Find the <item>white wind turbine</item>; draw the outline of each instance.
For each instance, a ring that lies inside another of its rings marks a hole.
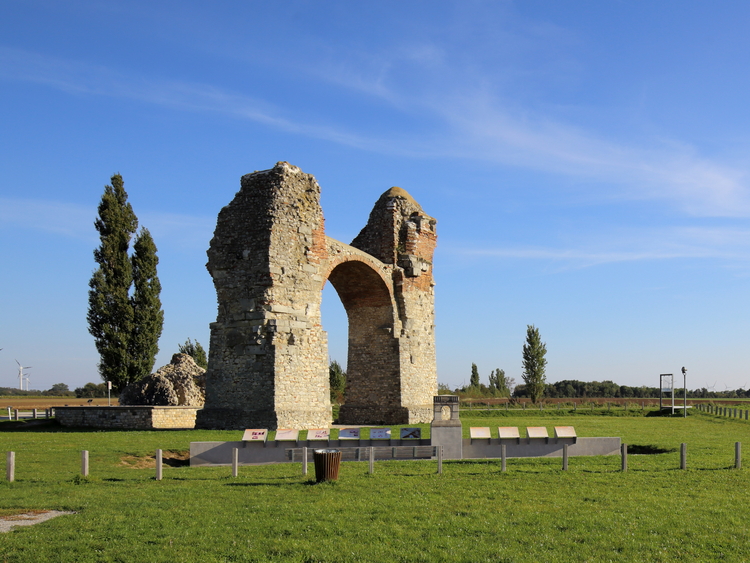
[[[20,363],[16,358],[15,362],[16,361],[19,367],[19,389],[23,391],[23,384],[25,379],[27,386],[27,390],[29,390],[29,378],[28,374],[24,374],[23,369],[31,369],[31,366],[24,367]]]

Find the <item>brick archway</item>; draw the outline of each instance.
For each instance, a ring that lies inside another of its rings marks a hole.
[[[339,413],[339,422],[346,424],[366,420],[373,424],[384,424],[390,421],[401,420],[408,422],[408,413],[400,404],[400,369],[398,340],[394,335],[394,323],[398,316],[395,302],[388,282],[372,263],[378,261],[360,256],[362,252],[348,246],[349,250],[333,259],[327,279],[334,288],[346,311],[348,320],[348,338],[346,400]],[[342,250],[349,245],[337,244]],[[329,239],[331,243],[339,242]]]
[[[325,236],[319,186],[313,177],[282,161],[272,169],[244,176],[235,199],[220,212],[208,255],[208,269],[214,281],[218,302],[217,322],[212,323],[205,407],[197,414],[197,428],[304,428],[327,427],[331,421],[328,376],[327,335],[321,326],[320,309],[323,286],[328,280],[338,293],[349,318],[349,338],[347,399],[338,416],[343,424],[388,424],[429,422],[432,417],[432,397],[437,391],[434,340],[434,304],[432,258],[436,242],[435,223],[403,189],[391,188],[379,198],[363,231],[348,245]]]

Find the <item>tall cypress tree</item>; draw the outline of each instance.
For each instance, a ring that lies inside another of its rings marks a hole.
[[[149,374],[154,364],[163,324],[163,313],[159,296],[161,288],[156,269],[158,262],[154,241],[146,228],[142,229],[135,240],[133,257],[129,255],[130,242],[138,227],[138,220],[127,200],[122,177],[118,173],[111,178],[111,185],[107,185],[98,208],[99,216],[95,222],[95,227],[99,233],[101,244],[93,253],[98,266],[89,283],[89,308],[87,316],[89,331],[94,338],[100,356],[99,371],[103,380],[111,382],[117,391]]]
[[[131,302],[133,313],[133,329],[128,344],[129,359],[128,370],[128,382],[136,381],[151,373],[158,350],[158,341],[162,332],[164,316],[161,306],[160,295],[161,285],[157,275],[158,258],[156,254],[157,248],[147,228],[142,228],[135,240],[132,259],[133,291]]]
[[[87,317],[90,332],[95,339],[96,347],[100,355],[99,371],[103,380],[112,382],[115,388],[119,389],[128,383],[128,342],[133,329],[134,316],[129,294],[132,278],[132,266],[128,253],[131,236],[136,232],[138,221],[127,199],[121,175],[117,174],[111,177],[111,185],[107,185],[98,208],[99,215],[94,224],[100,236],[100,245],[93,253],[98,266],[89,283],[89,307]]]

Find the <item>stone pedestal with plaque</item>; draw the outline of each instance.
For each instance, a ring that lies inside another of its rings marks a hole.
[[[459,397],[452,395],[439,395],[433,397],[433,409],[434,413],[431,425],[431,444],[434,446],[443,446],[443,459],[462,459],[462,426],[459,417]]]

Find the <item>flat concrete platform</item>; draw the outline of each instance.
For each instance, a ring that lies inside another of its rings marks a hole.
[[[602,438],[596,437],[586,438],[579,437],[575,438],[556,438],[484,439],[463,439],[463,459],[489,459],[501,457],[501,445],[506,445],[506,457],[511,458],[534,457],[562,457],[564,444],[568,444],[568,456],[620,455],[620,437],[608,437]]]
[[[197,467],[224,466],[231,465],[233,448],[238,448],[238,464],[243,465],[290,462],[286,450],[307,447],[311,449],[347,449],[359,447],[431,446],[429,439],[417,440],[365,440],[289,441],[278,441],[258,442],[242,441],[220,442],[190,442],[190,467]],[[312,451],[309,458],[312,462]]]
[[[305,447],[316,449],[346,449],[370,447],[382,448],[398,446],[431,446],[431,440],[351,440],[258,442],[241,441],[221,442],[190,442],[190,467],[229,466],[232,461],[232,449],[238,448],[239,465],[290,462],[287,450]],[[567,438],[473,439],[462,439],[462,459],[493,459],[501,457],[501,446],[505,445],[507,458],[536,457],[562,457],[564,444],[568,444],[568,456],[620,455],[621,438]]]

